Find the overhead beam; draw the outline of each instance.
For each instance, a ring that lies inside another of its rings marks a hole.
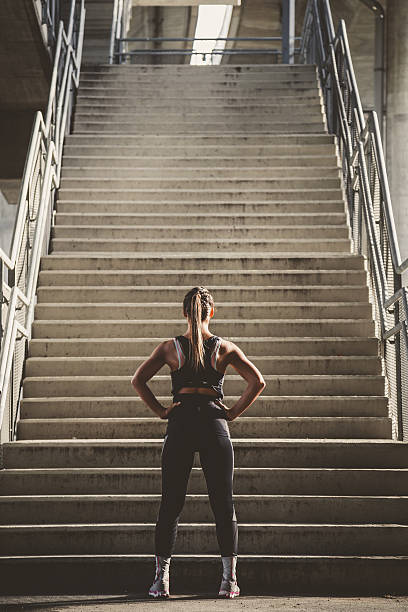
[[[241,0],[132,0],[132,6],[159,6],[174,7],[187,6],[212,5],[224,5],[226,4],[236,6],[241,6]]]

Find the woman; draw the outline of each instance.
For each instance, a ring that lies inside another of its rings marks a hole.
[[[227,422],[235,419],[252,403],[265,387],[264,379],[259,371],[236,345],[210,333],[208,328],[210,320],[214,315],[214,300],[206,287],[194,287],[185,296],[183,302],[183,314],[187,319],[188,327],[185,334],[159,344],[148,359],[137,369],[132,379],[132,384],[144,402],[162,419],[169,419],[162,449],[162,496],[155,532],[155,547],[156,573],[148,595],[155,597],[169,597],[169,566],[175,543],[179,516],[184,505],[188,481],[196,449],[200,454],[200,460],[206,481],[211,506],[215,517],[217,538],[223,565],[223,574],[218,596],[230,598],[239,595],[236,573],[238,534],[237,523],[233,501],[233,478],[234,454]],[[167,408],[161,405],[146,383],[166,364],[171,368],[173,403]],[[222,403],[223,395],[222,386],[226,369],[230,364],[247,382],[247,389],[230,409]]]

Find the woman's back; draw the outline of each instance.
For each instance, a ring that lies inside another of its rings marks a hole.
[[[222,340],[219,336],[213,335],[203,341],[204,354],[203,357],[204,365],[200,364],[198,368],[194,368],[191,357],[192,353],[192,348],[191,341],[185,335],[179,335],[173,339],[174,344],[178,355],[178,369],[171,371],[172,385],[172,393],[174,397],[184,387],[212,389],[216,393],[215,397],[223,398],[223,389],[224,373],[220,372],[216,369],[217,357]]]

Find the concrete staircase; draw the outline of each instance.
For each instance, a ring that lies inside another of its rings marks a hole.
[[[136,368],[159,341],[184,331],[181,300],[189,288],[200,283],[212,290],[218,310],[211,326],[213,332],[237,342],[263,373],[267,384],[264,394],[240,418],[229,424],[236,455],[235,498],[239,527],[239,576],[242,593],[405,593],[408,564],[408,445],[393,441],[363,258],[352,254],[335,141],[327,134],[315,69],[311,66],[157,67],[101,65],[82,73],[73,134],[67,137],[62,180],[50,253],[42,259],[35,320],[28,361],[17,441],[4,446],[5,469],[0,472],[0,572],[3,592],[113,592],[125,589],[145,593],[153,576],[153,533],[160,496],[160,455],[165,425],[136,396],[129,382]],[[216,592],[221,574],[213,520],[202,473],[196,456],[172,567],[172,590]],[[150,386],[165,404],[170,403],[168,369],[154,377]],[[230,373],[225,377],[226,404],[231,404],[245,386],[241,378]]]

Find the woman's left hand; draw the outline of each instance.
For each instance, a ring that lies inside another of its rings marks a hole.
[[[231,410],[226,405],[222,403],[220,399],[216,398],[214,401],[217,405],[223,408],[224,408],[226,414],[226,418],[229,422],[230,421],[234,420],[235,416],[232,415]]]
[[[165,407],[163,407],[163,412],[160,416],[161,419],[167,419],[169,414],[175,406],[180,405],[181,403],[181,401],[177,402],[173,402],[171,406],[167,408]]]

